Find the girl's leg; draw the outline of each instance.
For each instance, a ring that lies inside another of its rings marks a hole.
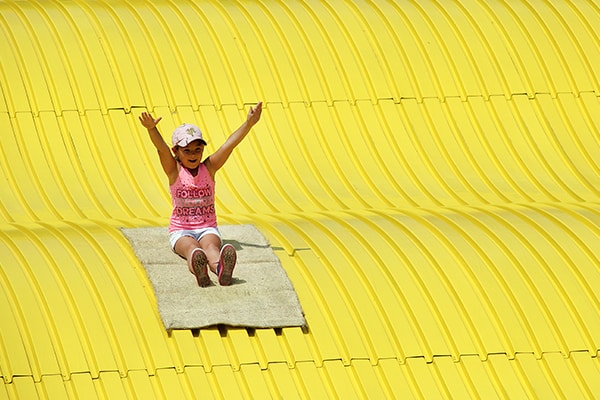
[[[207,257],[203,250],[200,247],[198,241],[191,237],[185,236],[175,242],[175,249],[176,253],[186,258],[188,263],[188,267],[190,271],[196,278],[198,285],[202,287],[210,286],[211,281],[207,271]]]
[[[233,246],[229,244],[226,245],[221,248],[222,243],[218,235],[208,234],[200,239],[200,245],[206,253],[211,271],[217,275],[219,279],[219,283],[223,286],[231,285],[233,269],[234,269],[237,257],[236,252]],[[221,261],[223,265],[218,266]],[[219,268],[220,274],[216,272]]]
[[[208,260],[208,265],[212,272],[216,274],[218,264],[220,255],[221,244],[221,240],[218,235],[212,234],[207,234],[201,238],[199,242],[199,246],[204,250],[207,256]]]
[[[191,254],[193,250],[200,247],[199,242],[192,237],[188,236],[182,236],[175,244],[174,249],[177,254],[185,258],[188,262],[188,266],[191,273],[194,273],[191,262]]]

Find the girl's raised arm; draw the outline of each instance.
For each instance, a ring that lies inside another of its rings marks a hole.
[[[151,140],[158,152],[161,164],[161,165],[169,180],[169,184],[172,184],[177,178],[178,173],[177,162],[172,153],[171,150],[160,134],[156,126],[161,121],[162,117],[155,119],[147,112],[143,112],[139,118],[141,123],[148,131]]]
[[[260,119],[262,111],[262,102],[259,102],[255,107],[251,107],[248,113],[246,121],[235,131],[230,135],[223,145],[214,153],[208,157],[206,165],[213,178],[217,170],[218,170],[223,166],[237,145],[242,141],[252,128]]]

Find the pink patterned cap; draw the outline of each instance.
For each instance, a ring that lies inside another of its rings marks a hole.
[[[175,129],[172,135],[172,142],[174,146],[184,147],[193,141],[200,140],[202,144],[206,145],[207,144],[203,137],[201,130],[196,126],[192,124],[188,124],[184,123]]]

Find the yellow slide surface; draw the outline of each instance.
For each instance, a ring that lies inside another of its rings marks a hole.
[[[203,399],[564,398],[600,397],[600,38],[600,3],[586,0],[464,0],[292,0],[108,0],[0,1],[0,399]],[[249,107],[260,100],[265,104],[262,118],[217,176],[217,205],[220,224],[253,224],[268,238],[297,291],[308,324],[306,328],[254,329],[226,327],[166,332],[161,323],[151,285],[119,227],[167,226],[170,207],[168,187],[155,150],[137,118],[144,110],[163,117],[159,127],[166,139],[182,121],[201,126],[213,152],[245,118]]]

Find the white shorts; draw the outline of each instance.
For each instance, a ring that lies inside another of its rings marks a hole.
[[[206,235],[211,234],[217,235],[220,240],[221,236],[220,232],[217,228],[211,227],[207,227],[209,228],[204,228],[192,230],[182,230],[174,231],[169,234],[169,239],[172,250],[175,252],[175,245],[178,240],[183,237],[186,236],[192,237],[198,241]]]

